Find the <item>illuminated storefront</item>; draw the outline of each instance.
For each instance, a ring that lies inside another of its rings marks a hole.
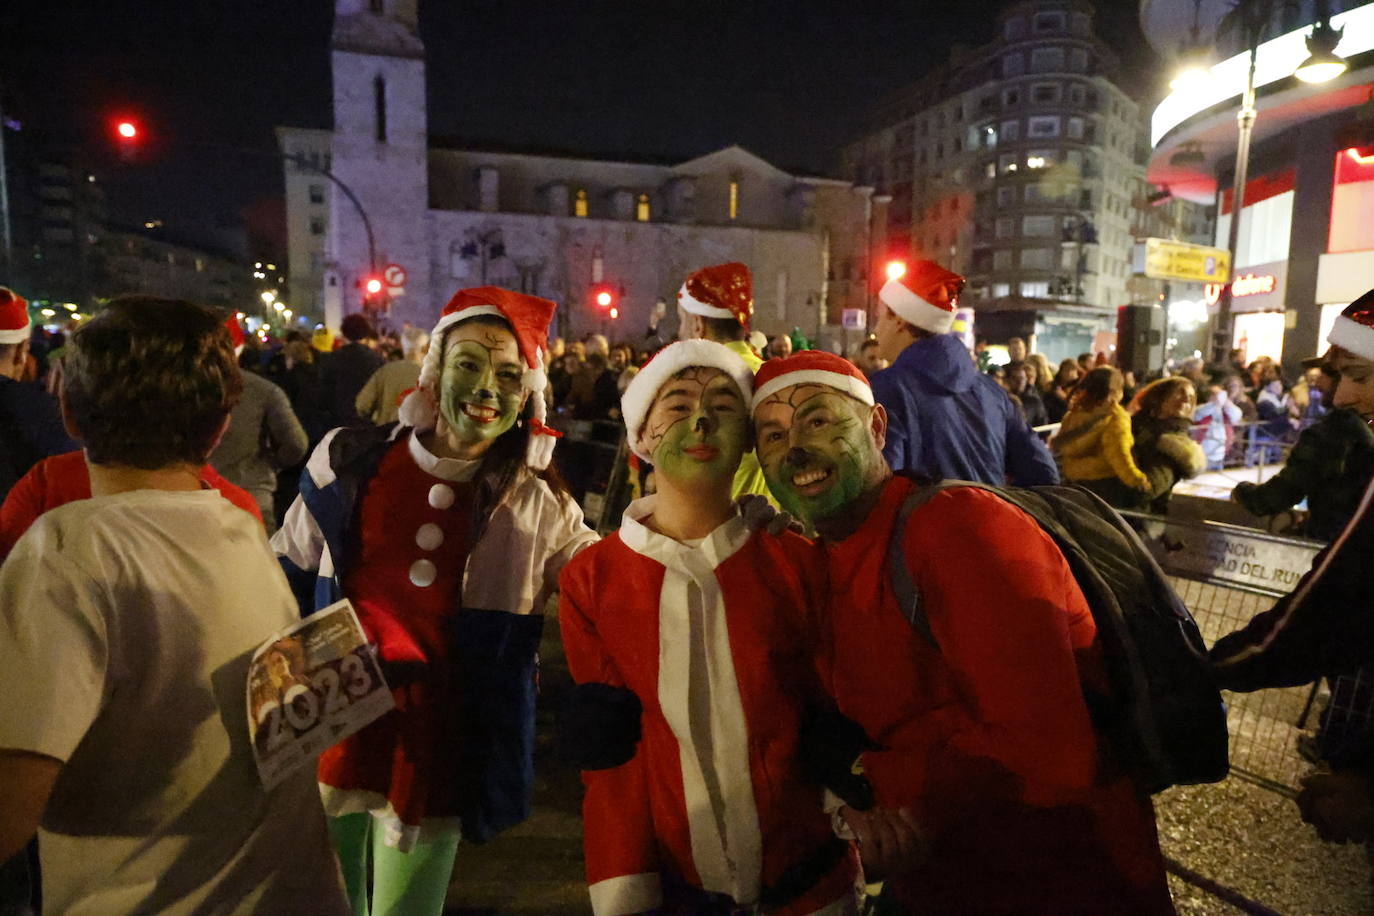
[[[1330,3],[1331,26],[1345,31],[1335,52],[1349,65],[1345,74],[1324,84],[1301,83],[1293,73],[1306,54],[1316,6],[1302,2],[1259,44],[1256,72],[1256,117],[1236,253],[1232,304],[1235,344],[1249,361],[1264,355],[1282,361],[1292,377],[1300,360],[1325,351],[1325,336],[1341,307],[1374,287],[1374,36],[1374,2]],[[1231,194],[1238,140],[1236,122],[1239,97],[1245,82],[1246,54],[1223,38],[1220,62],[1209,67],[1204,82],[1175,90],[1154,111],[1152,129],[1154,148],[1148,166],[1148,180],[1187,200],[1215,202],[1217,209],[1215,244],[1225,248],[1233,212]],[[1147,37],[1162,54],[1175,54],[1196,11],[1192,0],[1152,0],[1141,8]],[[1205,298],[1213,315],[1221,288],[1211,287]],[[1201,23],[1204,30],[1215,27],[1215,21]]]

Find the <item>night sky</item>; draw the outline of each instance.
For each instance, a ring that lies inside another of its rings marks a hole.
[[[943,59],[951,42],[980,43],[991,38],[993,0],[678,0],[518,2],[514,0],[421,0],[421,32],[428,51],[430,133],[474,142],[627,157],[684,159],[736,142],[786,169],[824,174],[872,101],[910,81]],[[104,162],[114,218],[128,222],[157,217],[178,233],[202,238],[217,225],[238,225],[244,208],[280,193],[277,162],[202,144],[239,146],[271,152],[273,125],[329,126],[329,0],[6,0],[0,4],[0,95],[7,115],[32,130],[85,142],[105,154],[108,117],[117,112],[138,115],[151,135],[135,163]],[[1099,28],[1137,68],[1147,64],[1133,0],[1102,0]]]

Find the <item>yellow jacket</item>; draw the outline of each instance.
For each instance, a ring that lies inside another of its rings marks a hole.
[[[745,494],[758,494],[766,497],[774,506],[778,505],[768,488],[755,451],[751,448],[743,457],[733,482],[732,491],[733,499]],[[745,340],[726,342],[726,347],[741,357],[755,373],[762,366],[763,361]],[[746,400],[750,393],[745,392]]]
[[[1091,409],[1071,408],[1064,417],[1059,431],[1050,444],[1059,461],[1063,475],[1067,480],[1098,480],[1116,477],[1128,486],[1143,490],[1148,487],[1148,478],[1139,468],[1132,457],[1133,437],[1129,415],[1119,404],[1111,403]]]

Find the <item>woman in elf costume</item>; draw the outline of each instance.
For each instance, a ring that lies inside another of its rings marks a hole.
[[[441,914],[460,836],[479,843],[528,816],[532,780],[536,652],[542,627],[542,608],[565,561],[596,539],[560,478],[548,467],[556,434],[545,427],[543,348],[555,303],[491,286],[459,291],[442,311],[418,384],[402,404],[400,422],[372,429],[337,429],[326,436],[308,462],[298,495],[273,543],[307,613],[348,597],[381,659],[397,704],[392,712],[324,753],[318,775],[355,914],[367,914],[369,882],[372,909],[380,913]]]

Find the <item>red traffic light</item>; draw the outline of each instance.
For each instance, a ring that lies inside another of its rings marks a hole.
[[[889,280],[894,280],[904,276],[907,271],[907,266],[904,261],[896,260],[892,260],[886,266],[886,275]]]
[[[131,140],[136,138],[139,132],[137,126],[133,121],[123,120],[117,123],[115,130],[118,136],[126,140]]]
[[[365,291],[370,295],[375,295],[381,292],[383,285],[381,280],[376,277],[369,277],[365,283]]]
[[[613,300],[612,294],[608,291],[604,290],[597,293],[595,298],[597,305],[603,308],[606,308],[610,306]]]

